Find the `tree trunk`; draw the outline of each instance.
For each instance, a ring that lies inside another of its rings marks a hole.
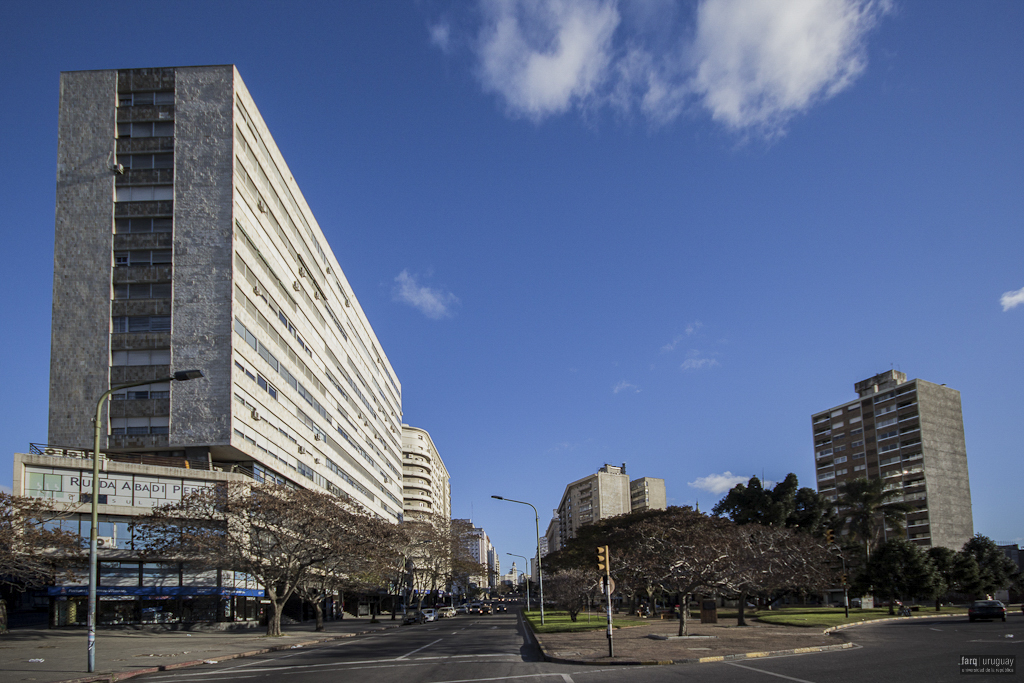
[[[283,601],[272,597],[270,614],[268,615],[267,632],[267,637],[277,637],[282,635],[281,626],[281,616],[283,608]]]
[[[0,598],[0,633],[7,633],[8,629],[8,616],[6,602],[3,598]]]
[[[941,610],[941,602],[939,598],[935,598],[935,609],[937,612]]]
[[[683,636],[687,635],[687,626],[689,607],[689,598],[688,594],[683,594],[680,600],[677,593],[677,599],[679,603],[679,626],[678,635]]]
[[[313,605],[315,613],[316,623],[315,631],[319,632],[324,630],[324,620],[322,595],[320,599],[313,601]]]
[[[740,593],[739,600],[737,626],[747,626],[745,619],[745,608],[747,596],[747,590],[743,589]]]

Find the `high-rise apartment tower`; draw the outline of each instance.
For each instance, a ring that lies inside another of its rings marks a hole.
[[[48,443],[58,447],[91,448],[96,400],[109,387],[197,367],[205,380],[143,386],[115,394],[103,419],[103,449],[157,454],[188,468],[242,472],[254,478],[347,494],[368,510],[396,522],[402,518],[402,401],[399,381],[314,217],[235,67],[217,66],[66,72],[61,77]]]
[[[907,381],[905,373],[891,370],[854,384],[858,399],[812,415],[812,425],[818,492],[835,501],[839,485],[856,478],[883,479],[886,489],[900,492],[893,500],[911,504],[914,509],[907,515],[905,535],[921,546],[944,546],[958,551],[973,534],[972,511],[960,393],[952,388],[918,379]]]

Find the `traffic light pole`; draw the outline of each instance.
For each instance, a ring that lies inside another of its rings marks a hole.
[[[605,572],[602,578],[606,602],[607,631],[607,635],[609,650],[609,657],[614,657],[612,612],[611,596],[612,588],[612,583],[610,573],[610,552],[608,546],[601,546],[597,548],[598,562],[598,570]]]
[[[844,594],[844,608],[846,620],[849,618],[848,576],[845,561],[845,556],[842,550],[838,545],[834,543],[834,532],[828,529],[826,537],[830,550],[834,549],[841,560],[843,568],[842,583]]]

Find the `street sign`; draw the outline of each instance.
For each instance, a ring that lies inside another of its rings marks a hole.
[[[602,589],[606,589],[606,594],[610,594],[614,593],[616,589],[616,585],[614,579],[609,576],[602,576]]]

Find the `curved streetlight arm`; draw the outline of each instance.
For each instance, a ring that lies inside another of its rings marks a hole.
[[[536,507],[530,503],[522,501],[505,498],[501,496],[492,495],[491,498],[530,506],[535,511],[536,538],[537,540],[537,562],[539,585],[540,613],[542,626],[545,622],[543,584],[543,574],[540,547],[539,524],[539,513]]]
[[[104,392],[97,402],[94,424],[94,440],[92,478],[89,571],[89,579],[87,624],[88,628],[87,645],[88,673],[95,673],[95,639],[97,611],[97,582],[98,500],[102,407],[112,393],[123,389],[157,383],[175,381],[186,381],[204,377],[202,371],[195,369],[192,370],[178,371],[166,377],[138,381],[114,386]]]

